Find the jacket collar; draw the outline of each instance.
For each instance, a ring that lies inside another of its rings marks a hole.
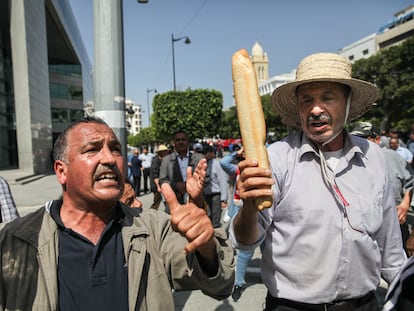
[[[49,202],[43,207],[28,215],[17,219],[10,224],[14,226],[14,235],[19,238],[25,241],[37,249],[54,239],[58,227],[50,214],[50,209],[57,208],[62,204],[62,201],[57,200]],[[125,216],[123,220],[123,231],[124,248],[134,236],[150,235],[146,227],[142,222],[140,215],[143,209],[132,208],[122,203],[118,202],[121,209]]]

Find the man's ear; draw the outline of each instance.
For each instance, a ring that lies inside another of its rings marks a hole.
[[[54,163],[54,170],[57,177],[59,183],[62,185],[66,184],[66,178],[67,164],[60,160],[56,160]]]

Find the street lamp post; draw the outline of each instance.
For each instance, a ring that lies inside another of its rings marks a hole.
[[[151,124],[150,123],[150,111],[149,98],[149,94],[150,92],[154,92],[156,95],[157,91],[156,89],[148,89],[148,87],[146,91],[147,93],[147,108],[148,122],[148,126],[149,128]]]
[[[174,36],[172,33],[171,37],[172,47],[172,55],[173,73],[173,89],[175,92],[176,88],[175,70],[175,58],[174,47],[174,43],[183,39],[185,39],[184,43],[186,44],[190,44],[191,42],[188,36],[183,36],[178,38],[174,38]]]

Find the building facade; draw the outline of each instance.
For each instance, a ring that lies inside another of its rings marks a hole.
[[[252,50],[250,58],[253,66],[256,72],[256,76],[258,84],[268,80],[269,78],[269,62],[268,58],[267,53],[265,53],[261,45],[256,41],[252,48]]]
[[[295,80],[295,71],[288,73],[273,76],[269,79],[269,60],[267,54],[259,43],[260,42],[256,41],[252,48],[251,55],[251,61],[254,68],[255,68],[258,86],[260,96],[270,94],[279,86],[283,84]]]
[[[0,68],[0,169],[22,169],[35,174],[45,173],[51,170],[52,159],[51,155],[53,142],[67,124],[83,116],[85,103],[93,100],[93,91],[92,68],[71,9],[68,0],[15,0],[0,2],[0,41],[1,47]]]
[[[142,109],[141,105],[137,105],[134,101],[130,99],[126,99],[125,103],[126,105],[126,124],[127,130],[129,135],[133,135],[133,136],[139,133],[143,127],[142,122]]]
[[[394,14],[394,17],[379,28],[378,32],[372,34],[340,49],[338,53],[348,58],[352,62],[363,58],[367,58],[375,54],[380,50],[400,43],[410,37],[414,36],[414,5],[412,5]]]

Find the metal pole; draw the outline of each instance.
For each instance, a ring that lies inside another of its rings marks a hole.
[[[104,0],[94,0],[94,95],[95,115],[107,122],[117,136],[122,145],[125,156],[127,151],[126,132],[125,109],[124,59],[123,38],[123,10],[122,1]]]
[[[173,72],[173,90],[176,91],[176,87],[175,70],[175,60],[174,45],[175,39],[174,41],[174,36],[172,33],[171,37],[172,43],[172,56]]]
[[[150,113],[149,98],[149,93],[151,90],[147,88],[147,107],[148,123],[148,127],[150,127]]]

